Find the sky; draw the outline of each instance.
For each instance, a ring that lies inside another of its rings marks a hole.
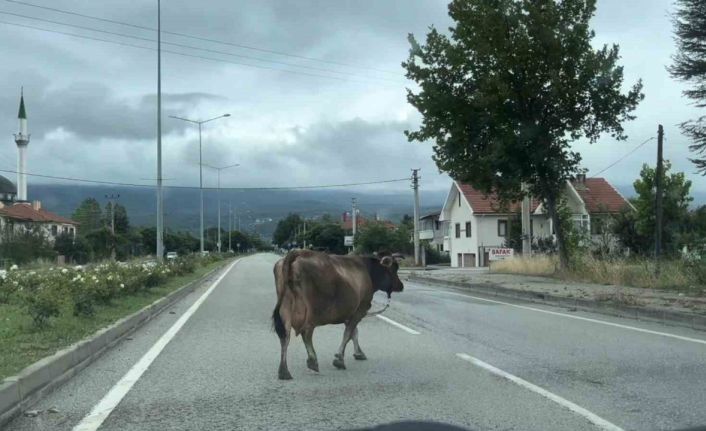
[[[408,56],[407,33],[412,33],[422,40],[431,25],[444,30],[451,24],[445,0],[304,0],[293,2],[270,0],[211,0],[207,2],[164,0],[162,4],[162,30],[196,36],[200,39],[163,33],[162,83],[163,176],[167,185],[198,186],[198,126],[168,117],[172,115],[204,120],[228,113],[232,116],[203,124],[202,152],[203,162],[214,166],[241,165],[221,172],[222,187],[264,187],[342,184],[408,178],[411,168],[421,168],[421,187],[425,190],[447,190],[451,181],[432,162],[432,143],[409,143],[403,132],[416,129],[421,115],[406,102],[406,87],[412,87],[400,65]],[[0,169],[15,170],[16,148],[11,134],[16,133],[20,86],[24,86],[30,134],[28,169],[30,173],[150,185],[156,177],[156,31],[156,1],[92,0],[0,0],[0,53],[0,127],[8,137],[0,145]],[[687,86],[672,79],[665,69],[675,51],[670,16],[674,6],[671,0],[599,0],[592,24],[596,32],[595,45],[619,43],[627,88],[642,77],[646,97],[635,112],[636,120],[624,124],[629,140],[615,143],[608,135],[594,144],[575,143],[590,177],[656,134],[658,123],[665,126],[665,156],[677,170],[686,172],[695,192],[706,192],[706,183],[689,161],[688,140],[679,133],[678,124],[701,114],[681,93]],[[638,176],[642,163],[656,163],[655,139],[600,175],[619,187],[629,186]],[[369,186],[360,190],[387,191],[410,190],[408,181]],[[128,26],[29,6],[36,5],[132,24]],[[204,170],[204,186],[216,186],[216,171]],[[84,36],[90,39],[38,30],[27,26]],[[30,200],[32,183],[49,181],[29,178]],[[0,173],[15,182],[15,174]]]

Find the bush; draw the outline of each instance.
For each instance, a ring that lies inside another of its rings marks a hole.
[[[424,246],[426,254],[426,264],[431,264],[450,263],[450,254],[441,252],[432,247],[428,244],[425,244]]]
[[[22,307],[25,308],[37,326],[44,326],[50,318],[58,316],[60,313],[62,301],[58,291],[41,278],[36,277],[32,274],[23,285],[18,288],[18,298]]]

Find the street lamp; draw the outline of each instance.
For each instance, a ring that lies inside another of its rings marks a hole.
[[[195,120],[174,116],[169,116],[169,118],[176,119],[199,125],[199,159],[200,181],[200,250],[203,255],[204,249],[204,205],[203,186],[202,163],[202,125],[211,121],[230,116],[231,114],[227,113],[207,120]]]
[[[217,190],[218,204],[218,231],[217,244],[218,252],[221,253],[221,211],[220,188],[220,175],[222,170],[234,167],[241,166],[238,164],[234,164],[221,167],[218,167],[203,163],[202,165],[216,170],[218,173],[218,186]]]

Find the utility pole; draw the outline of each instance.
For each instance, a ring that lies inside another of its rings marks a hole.
[[[307,248],[306,237],[306,220],[304,220],[303,229],[303,248],[305,249]]]
[[[413,173],[412,180],[412,187],[414,191],[414,232],[413,236],[414,248],[414,256],[415,266],[421,266],[420,255],[419,223],[419,214],[420,208],[419,195],[419,180],[418,171],[421,169],[412,169]]]
[[[157,215],[156,238],[156,257],[160,263],[164,257],[163,230],[163,202],[162,179],[162,144],[161,117],[162,113],[161,106],[161,0],[157,0],[157,4],[158,12],[157,16],[158,20],[158,50],[157,79],[158,83],[157,96],[157,108],[158,112],[157,117]]]
[[[356,235],[357,229],[357,200],[354,196],[354,198],[352,198],[352,233],[354,240]]]
[[[229,224],[228,245],[229,243],[228,252],[232,251],[232,238],[233,222],[232,224],[233,219],[232,202],[229,202]]]
[[[112,194],[108,195],[106,194],[105,196],[108,200],[111,206],[110,205],[111,211],[111,232],[114,236],[115,234],[115,207],[116,203],[115,201],[121,196],[118,194]]]
[[[663,165],[663,138],[664,134],[663,127],[660,123],[658,127],[658,137],[657,160],[656,176],[655,181],[656,192],[655,205],[656,224],[655,243],[655,273],[658,277],[660,273],[660,262],[662,242],[663,194],[663,178],[664,174]]]
[[[526,258],[531,257],[531,228],[530,230],[531,219],[530,212],[531,208],[527,185],[523,182],[522,187],[524,195],[521,208],[522,212],[521,216],[522,232],[522,255]]]

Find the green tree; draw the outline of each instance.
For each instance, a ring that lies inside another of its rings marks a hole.
[[[321,247],[326,249],[330,252],[336,254],[346,254],[346,248],[344,245],[344,239],[345,233],[340,224],[329,221],[330,222],[313,223],[307,232],[307,241],[315,247]]]
[[[291,241],[296,240],[294,238],[297,227],[302,224],[302,219],[298,214],[290,213],[287,217],[279,221],[278,222],[273,235],[273,241],[278,245],[282,246]]]
[[[670,161],[665,161],[663,184],[664,189],[663,202],[663,248],[666,253],[676,253],[680,247],[679,240],[688,221],[689,205],[693,199],[690,194],[691,181],[687,180],[683,172],[668,174],[671,167]],[[633,183],[637,196],[633,202],[637,213],[635,227],[638,234],[650,240],[643,241],[647,246],[641,252],[648,254],[654,246],[654,240],[656,227],[655,212],[655,203],[656,191],[655,187],[656,169],[644,164],[640,173],[640,178]]]
[[[614,219],[614,232],[618,237],[623,245],[640,254],[648,255],[654,252],[654,243],[656,227],[655,212],[655,169],[645,164],[640,172],[640,177],[633,184],[637,196],[630,201],[637,211],[621,213]],[[668,161],[664,161],[664,195],[662,200],[663,214],[662,238],[663,248],[666,253],[676,253],[684,243],[689,231],[689,205],[693,199],[689,194],[691,187],[691,181],[687,180],[683,172],[669,173],[671,165]]]
[[[74,212],[72,216],[72,219],[80,223],[78,232],[81,236],[85,236],[95,230],[102,228],[103,224],[103,217],[100,205],[96,199],[92,198],[86,198]]]
[[[126,234],[130,228],[130,224],[129,219],[126,208],[123,205],[117,204],[115,206],[115,232],[121,234]]]
[[[389,251],[392,247],[395,240],[393,233],[385,224],[377,222],[371,222],[366,224],[358,230],[354,239],[355,248],[362,253],[370,253],[382,251]]]
[[[604,131],[617,139],[626,139],[621,123],[634,118],[631,113],[643,97],[639,80],[625,95],[621,91],[623,84],[623,69],[617,63],[619,57],[617,45],[595,49],[590,45],[595,33],[588,27],[595,10],[595,0],[453,0],[449,6],[449,13],[455,24],[448,37],[432,28],[422,46],[410,35],[410,57],[404,64],[408,78],[419,84],[419,92],[408,91],[408,100],[423,116],[420,130],[405,132],[411,141],[434,142],[434,159],[439,169],[448,173],[454,179],[469,183],[486,193],[496,192],[505,202],[522,197],[521,183],[526,183],[531,194],[544,202],[555,226],[560,226],[558,209],[559,197],[566,181],[577,172],[581,156],[569,147],[573,141],[583,137],[593,144]],[[561,264],[564,269],[568,264],[564,232],[559,227],[556,232]]]
[[[684,95],[695,101],[698,108],[706,107],[706,50],[704,43],[706,36],[706,3],[702,0],[677,0],[677,8],[673,19],[675,30],[678,52],[673,58],[674,63],[669,69],[673,77],[691,83],[692,87],[684,91]],[[694,120],[681,123],[682,132],[692,140],[691,150],[697,155],[691,160],[701,173],[706,175],[706,115]]]

